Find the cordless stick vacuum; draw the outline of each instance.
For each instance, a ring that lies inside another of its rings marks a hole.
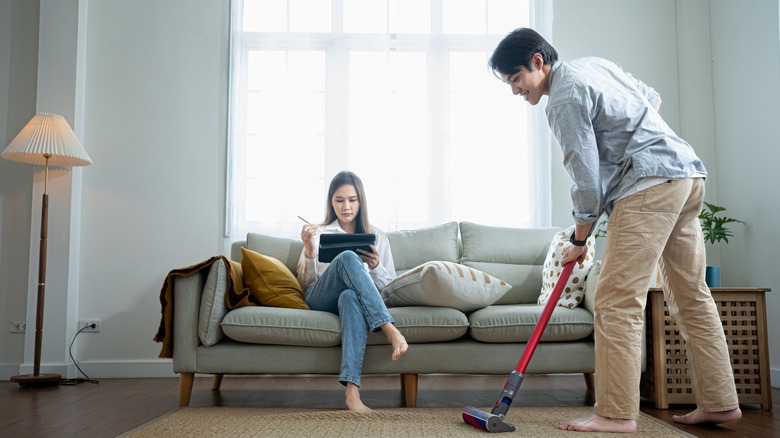
[[[464,409],[462,416],[465,422],[483,430],[493,433],[502,432],[512,432],[516,430],[515,425],[505,422],[505,416],[523,380],[523,375],[554,310],[558,302],[563,289],[567,282],[577,260],[567,263],[564,267],[536,325],[515,369],[509,376],[493,408],[490,413],[469,406]]]

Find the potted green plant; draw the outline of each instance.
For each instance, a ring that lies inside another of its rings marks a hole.
[[[702,210],[699,215],[705,242],[715,244],[722,241],[728,243],[728,238],[734,235],[725,225],[731,223],[745,223],[737,219],[719,215],[719,214],[727,210],[724,207],[718,206],[705,201]],[[720,266],[707,266],[705,277],[706,282],[709,287],[720,287]]]

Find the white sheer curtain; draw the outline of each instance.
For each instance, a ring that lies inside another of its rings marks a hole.
[[[227,235],[236,241],[250,231],[297,237],[301,224],[298,215],[313,223],[323,221],[328,182],[339,170],[352,170],[364,180],[371,223],[384,230],[408,229],[456,220],[503,226],[548,226],[550,221],[550,141],[542,108],[531,109],[523,100],[511,95],[509,87],[493,76],[486,65],[491,52],[506,33],[517,27],[533,25],[549,38],[544,22],[552,20],[543,0],[232,0],[232,63]]]

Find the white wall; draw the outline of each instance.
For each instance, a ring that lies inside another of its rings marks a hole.
[[[167,270],[197,262],[223,251],[228,62],[228,2],[204,0],[133,1],[105,0],[88,2],[84,133],[82,141],[95,163],[83,171],[78,319],[102,319],[101,333],[80,335],[76,354],[83,368],[94,377],[170,375],[170,363],[156,359],[160,345],[151,341],[160,320],[159,291]],[[722,248],[724,284],[773,287],[777,292],[770,295],[769,322],[780,319],[780,304],[775,297],[780,288],[767,265],[778,266],[770,249],[780,215],[776,206],[764,201],[772,189],[777,127],[762,120],[780,120],[774,102],[778,102],[778,13],[776,0],[741,2],[694,0],[555,0],[553,38],[563,60],[592,54],[615,60],[662,93],[662,113],[671,126],[691,141],[711,172],[707,196],[749,222],[731,244]],[[32,170],[0,159],[0,201],[1,232],[0,332],[26,310],[10,289],[26,287],[29,249]],[[37,66],[14,55],[28,44],[9,37],[4,25],[10,21],[3,12],[0,23],[0,88],[24,82],[21,77],[10,78],[9,71],[35,76]],[[553,225],[570,225],[569,180],[561,164],[560,149],[553,145]],[[8,141],[35,111],[35,95],[0,107],[10,134],[0,131],[0,139]],[[0,334],[0,374],[22,359],[22,344],[17,335]],[[772,336],[772,364],[780,368],[780,342]],[[696,49],[703,41],[708,42],[711,27],[715,70],[709,64],[709,48]],[[27,0],[0,0],[0,13],[17,6]],[[759,90],[741,88],[747,83],[762,85]],[[738,59],[740,51],[748,50],[753,57]],[[765,59],[755,56],[752,50],[763,50]],[[756,42],[759,48],[744,48],[747,42]],[[26,237],[20,242],[11,237],[18,233]],[[9,202],[14,202],[13,215],[9,215]]]
[[[18,373],[18,365],[23,359],[25,335],[9,333],[10,321],[26,319],[30,245],[33,175],[36,167],[0,159],[0,346],[0,378]],[[38,5],[37,1],[17,0],[0,0],[0,148],[4,149],[35,113],[36,101],[38,27]]]
[[[102,320],[102,333],[84,335],[79,354],[84,361],[153,361],[161,347],[152,341],[160,320],[159,292],[165,275],[172,268],[190,265],[222,252],[227,115],[229,2],[207,0],[133,1],[90,1],[88,19],[87,87],[85,144],[95,163],[84,174],[83,235],[80,316]],[[145,372],[142,364],[136,364],[139,372]]]
[[[780,4],[777,0],[734,2],[726,0],[712,0],[711,5],[711,22],[716,153],[719,173],[717,178],[718,202],[728,208],[728,212],[746,221],[746,225],[732,227],[735,235],[728,245],[721,245],[722,272],[724,284],[732,286],[772,287],[773,292],[767,294],[767,315],[770,338],[770,358],[774,371],[772,376],[773,386],[780,386],[780,286],[780,278],[777,274],[780,266],[777,250],[780,246],[780,196],[777,192],[778,168],[780,161],[780,29],[778,23]]]
[[[640,1],[636,0],[555,0],[554,5],[553,44],[559,52],[559,59],[566,60],[588,56],[597,56],[609,59],[619,64],[627,71],[656,89],[662,97],[663,102],[661,112],[668,124],[675,130],[680,126],[678,79],[677,40],[675,20],[675,0]],[[553,226],[570,226],[573,222],[571,216],[572,203],[569,194],[571,180],[562,165],[562,156],[559,145],[554,141],[552,158],[553,190]]]

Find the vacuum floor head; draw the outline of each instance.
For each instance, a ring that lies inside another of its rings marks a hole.
[[[516,430],[514,425],[506,422],[503,416],[486,412],[470,406],[465,408],[462,414],[463,419],[465,422],[483,430],[493,433],[504,432],[512,432]]]

